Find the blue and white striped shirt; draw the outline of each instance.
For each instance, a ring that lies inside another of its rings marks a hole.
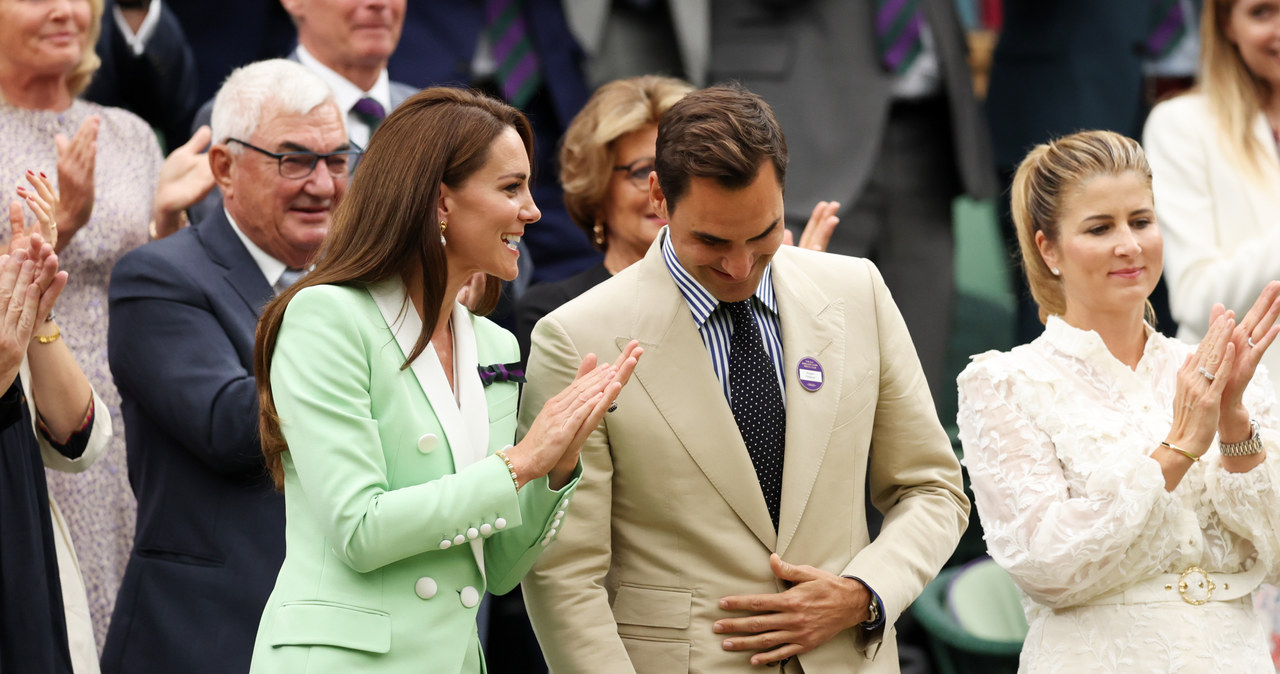
[[[672,246],[667,227],[660,231],[662,251],[669,272],[687,303],[703,342],[710,356],[713,369],[721,384],[727,401],[731,397],[729,375],[730,351],[733,323],[727,309],[721,308],[719,301],[690,275],[680,262]],[[783,354],[779,315],[773,289],[770,264],[765,270],[752,298],[751,307],[763,341],[764,348],[774,366],[785,405],[785,385],[782,370]]]

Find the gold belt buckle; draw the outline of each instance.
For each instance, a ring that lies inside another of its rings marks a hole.
[[[1184,601],[1192,605],[1202,605],[1211,599],[1213,592],[1217,587],[1207,572],[1197,566],[1192,565],[1180,575],[1178,586],[1179,593]],[[1199,597],[1197,590],[1203,590],[1203,598]],[[1189,596],[1188,590],[1193,592],[1197,596]],[[1200,576],[1199,580],[1194,579],[1196,575]]]

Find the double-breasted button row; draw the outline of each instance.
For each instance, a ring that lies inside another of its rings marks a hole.
[[[417,580],[415,584],[415,594],[424,600],[429,600],[433,598],[437,595],[439,588],[438,584],[433,578],[427,577],[422,577]],[[466,608],[473,608],[480,602],[480,593],[474,586],[464,586],[459,592],[459,599],[462,605]]]
[[[452,539],[446,538],[441,541],[439,546],[441,550],[448,549],[454,545],[461,545],[471,540],[475,540],[481,537],[488,537],[506,527],[507,521],[502,517],[498,517],[492,523],[486,522],[482,523],[477,527],[470,527],[466,530],[455,535]]]

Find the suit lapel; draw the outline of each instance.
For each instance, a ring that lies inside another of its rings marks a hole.
[[[223,209],[219,208],[214,215],[197,226],[195,233],[212,261],[225,269],[224,279],[244,302],[254,316],[259,316],[262,309],[274,296],[274,290],[264,277],[260,268],[235,232]]]
[[[635,265],[640,276],[637,285],[643,294],[632,303],[636,313],[632,337],[618,337],[620,349],[632,338],[639,340],[646,352],[634,375],[681,443],[721,496],[767,548],[773,549],[777,539],[753,465],[686,303],[671,278],[661,254],[660,236],[644,259]]]
[[[482,457],[475,457],[467,422],[459,408],[439,360],[430,346],[411,365],[411,369],[444,431],[454,462],[454,471],[459,471]],[[396,340],[403,355],[410,353],[423,327],[421,320],[408,302],[400,279],[392,279],[370,286],[369,291]]]
[[[797,530],[825,456],[839,403],[844,393],[846,321],[843,302],[830,302],[825,291],[811,281],[784,247],[773,261],[773,282],[779,310],[783,345],[783,371],[786,382],[787,424],[777,552],[783,555]],[[815,359],[822,368],[823,384],[817,391],[810,391],[801,386],[796,367],[805,358]]]
[[[455,368],[458,374],[455,379],[465,413],[459,408],[442,366],[431,344],[410,366],[436,417],[444,430],[456,472],[483,458],[488,444],[488,421],[487,406],[478,376],[468,376],[476,371],[476,345],[469,314],[455,305],[453,317]],[[411,353],[424,324],[408,302],[402,282],[398,278],[371,285],[368,291],[394,336],[402,354]],[[485,576],[482,540],[477,539],[469,542],[481,576]]]

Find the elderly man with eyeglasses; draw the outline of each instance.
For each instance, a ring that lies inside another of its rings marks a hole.
[[[297,62],[272,59],[233,71],[217,96],[213,114],[212,172],[224,195],[223,207],[194,226],[130,252],[114,268],[109,293],[109,362],[123,401],[130,482],[139,504],[135,543],[120,591],[102,659],[102,672],[178,672],[189,674],[247,671],[260,616],[284,556],[284,503],[265,470],[257,433],[258,406],[253,369],[254,335],[260,308],[307,269],[319,250],[359,152],[348,141],[343,116],[324,82]]]

